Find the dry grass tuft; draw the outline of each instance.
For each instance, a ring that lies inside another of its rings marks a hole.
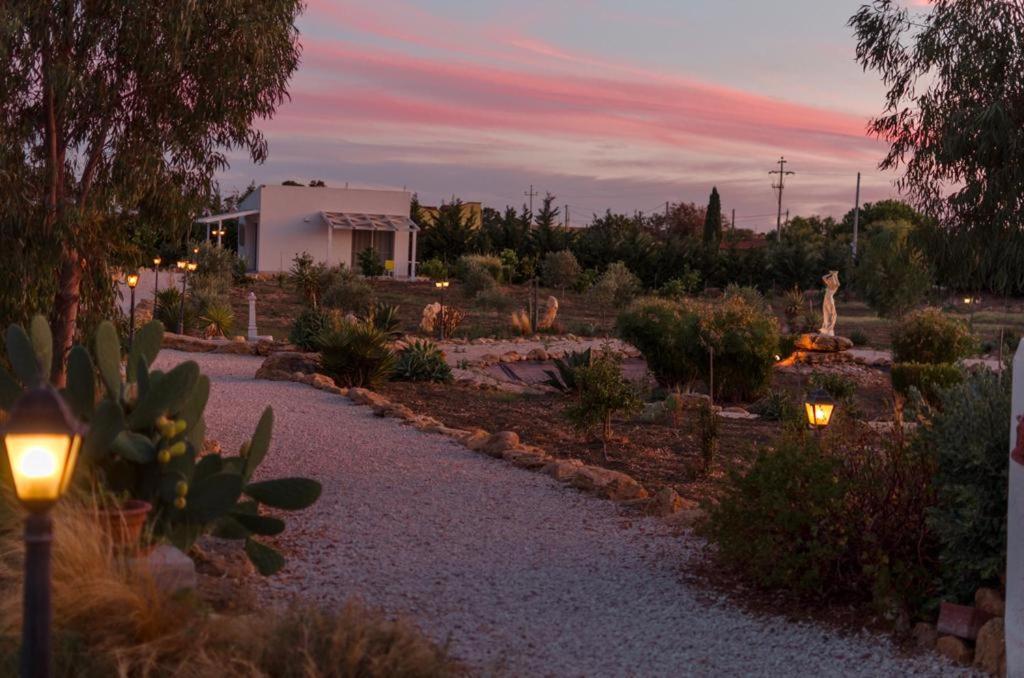
[[[115,552],[92,518],[95,505],[90,497],[69,497],[54,511],[53,588],[55,667],[57,676],[215,677],[256,676],[310,677],[445,676],[462,674],[447,653],[406,623],[391,621],[352,602],[337,613],[313,609],[263,610],[257,614],[226,616],[211,613],[208,605],[193,594],[171,596],[160,591],[142,568]],[[0,500],[0,623],[0,675],[15,675],[21,623],[22,537],[21,515],[7,496]]]

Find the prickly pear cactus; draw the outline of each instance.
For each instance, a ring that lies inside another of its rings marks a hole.
[[[251,439],[244,444],[236,457],[217,453],[201,454],[205,431],[203,416],[211,386],[194,361],[183,362],[166,372],[151,369],[160,349],[164,329],[157,320],[139,329],[128,355],[123,357],[114,324],[103,322],[97,330],[91,352],[83,346],[73,346],[68,358],[67,384],[62,393],[74,413],[89,425],[76,474],[80,481],[92,480],[109,491],[148,501],[155,507],[150,516],[154,537],[165,538],[185,551],[202,534],[210,532],[224,538],[245,540],[245,551],[260,573],[270,575],[285,565],[283,555],[257,537],[278,535],[286,528],[283,520],[261,512],[263,506],[288,511],[305,509],[318,499],[322,486],[312,479],[294,477],[252,482],[253,474],[269,450],[273,425],[273,411],[266,408]],[[28,334],[19,325],[11,325],[4,338],[13,375],[0,368],[0,410],[9,410],[24,389],[48,379],[52,356],[52,337],[44,317],[34,317]]]

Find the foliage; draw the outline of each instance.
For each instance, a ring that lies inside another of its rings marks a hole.
[[[935,404],[940,402],[942,393],[947,389],[961,383],[964,378],[964,372],[955,365],[947,363],[926,363],[906,362],[893,364],[891,371],[892,386],[895,392],[905,397],[911,395],[911,388],[915,388],[927,402]]]
[[[680,299],[694,294],[700,289],[701,277],[699,271],[686,269],[683,274],[668,281],[658,291],[658,295],[670,299]]]
[[[934,482],[938,501],[928,511],[928,525],[938,539],[942,592],[945,599],[968,602],[978,586],[999,583],[999,577],[1005,572],[1007,487],[1008,483],[1007,423],[1010,419],[1010,379],[982,370],[967,376],[963,382],[944,391],[940,399],[941,409],[932,413],[919,437],[920,448],[936,454],[938,467]]]
[[[442,351],[433,343],[428,341],[416,340],[401,350],[398,354],[394,372],[392,379],[399,381],[420,381],[440,383],[450,383],[454,378]]]
[[[590,347],[583,351],[574,351],[568,352],[561,358],[555,358],[553,362],[555,371],[545,369],[545,373],[548,377],[543,383],[565,392],[572,392],[577,390],[576,377],[576,369],[583,367],[589,367],[593,362],[594,357]]]
[[[327,308],[361,315],[367,313],[374,303],[375,296],[373,288],[367,281],[357,277],[348,271],[340,271],[323,293],[322,305]]]
[[[770,313],[771,309],[770,305],[763,295],[754,287],[739,285],[735,283],[731,283],[723,290],[723,296],[727,299],[737,297],[741,298],[748,306],[761,312]]]
[[[307,251],[295,256],[289,272],[289,277],[292,284],[308,306],[315,309],[319,306],[322,294],[328,279],[328,270],[326,265],[321,262],[314,262],[313,258]]]
[[[906,222],[897,222],[880,226],[866,241],[856,275],[855,284],[867,303],[883,317],[900,317],[922,301],[933,285],[931,269],[922,252],[910,239],[911,225]]]
[[[225,337],[230,335],[234,327],[235,318],[234,313],[229,304],[221,303],[214,303],[206,306],[199,321],[205,326],[207,331],[221,337]]]
[[[937,364],[946,363],[954,363],[970,354],[976,348],[976,343],[966,323],[950,316],[935,308],[925,308],[910,314],[897,323],[892,331],[893,358],[897,362],[913,362]]]
[[[157,292],[153,318],[159,320],[167,332],[177,332],[178,323],[181,312],[181,291],[176,287],[166,287]],[[197,323],[198,317],[194,304],[186,303],[183,318],[183,329],[186,334],[194,329]]]
[[[706,385],[711,383],[711,351],[714,351],[714,374],[715,396],[730,399],[744,399],[756,396],[768,386],[779,343],[777,323],[771,314],[750,306],[744,298],[735,295],[713,304],[697,302],[676,302],[655,298],[640,299],[620,314],[617,325],[619,335],[640,350],[652,371],[663,386],[674,387],[688,386],[699,377]]]
[[[590,293],[601,303],[607,306],[622,307],[629,303],[642,290],[642,284],[639,278],[628,269],[623,262],[615,262],[608,266],[591,289]]]
[[[577,401],[566,410],[566,414],[577,428],[584,430],[600,424],[603,454],[607,457],[607,446],[612,433],[612,416],[617,413],[633,414],[642,410],[643,404],[636,387],[622,376],[621,359],[615,355],[605,354],[593,359],[590,365],[577,367],[574,372]]]
[[[847,406],[852,403],[857,391],[857,385],[855,381],[839,373],[814,371],[807,380],[810,390],[821,389],[827,392],[831,397]]]
[[[417,275],[433,280],[443,280],[448,278],[448,267],[441,259],[433,258],[422,262],[417,267]]]
[[[564,290],[573,286],[581,274],[582,270],[576,258],[571,251],[567,250],[548,252],[544,257],[542,267],[542,281],[546,287]]]
[[[324,373],[334,379],[337,384],[344,387],[355,387],[374,388],[391,377],[396,365],[396,358],[388,343],[388,335],[366,322],[351,323],[345,322],[329,328],[322,332],[318,339],[318,346],[321,356],[321,367]]]
[[[318,346],[318,338],[331,324],[328,313],[320,309],[304,308],[296,318],[289,334],[289,342],[295,345],[304,351],[315,351]]]
[[[780,421],[785,422],[802,421],[803,413],[801,408],[785,390],[770,390],[750,408],[751,412],[758,415],[766,421]]]
[[[479,307],[499,312],[507,312],[516,304],[515,299],[502,289],[495,287],[494,288],[482,290],[475,297],[476,302]]]
[[[698,428],[703,468],[705,474],[709,471],[718,450],[719,426],[718,416],[715,412],[710,399],[701,399],[698,405]]]
[[[459,258],[455,266],[456,278],[464,282],[473,273],[477,270],[481,269],[489,275],[494,281],[499,282],[503,279],[503,272],[504,266],[501,258],[495,256],[476,254],[467,254]]]
[[[849,431],[826,439],[820,447],[804,434],[786,436],[776,449],[762,451],[747,472],[731,471],[718,504],[709,507],[709,518],[702,531],[717,547],[720,560],[766,588],[780,588],[820,601],[823,596],[873,602],[888,613],[919,610],[932,594],[935,565],[925,515],[935,502],[930,483],[935,466],[930,455],[904,442],[898,433],[878,440]]]
[[[436,258],[448,263],[473,251],[477,234],[472,222],[472,217],[462,201],[453,197],[450,202],[442,203],[434,216],[427,215],[421,210],[418,218],[421,229],[419,240],[423,260]]]
[[[703,243],[705,247],[710,249],[717,248],[722,238],[722,223],[723,221],[720,197],[716,187],[713,187],[706,212],[703,230]]]
[[[90,425],[80,453],[83,472],[108,492],[149,502],[154,508],[149,524],[155,537],[164,537],[186,551],[198,536],[211,530],[225,538],[245,540],[245,551],[261,574],[273,574],[285,564],[283,555],[254,537],[279,535],[286,527],[280,518],[261,514],[260,505],[283,510],[300,510],[313,504],[321,494],[319,482],[303,478],[286,478],[251,482],[251,478],[269,450],[274,413],[267,407],[252,438],[243,445],[238,456],[228,457],[213,452],[202,453],[205,428],[203,417],[211,386],[194,361],[183,362],[166,372],[148,369],[159,353],[164,330],[158,322],[150,322],[137,333],[122,377],[120,341],[112,324],[103,322],[97,330],[94,346],[95,363],[85,347],[75,346],[69,358],[68,379],[65,395],[74,414]],[[32,339],[15,324],[7,330],[7,356],[25,388],[47,380],[50,371],[52,340],[46,321],[40,315],[32,322]],[[0,406],[9,411],[17,389],[11,389]],[[0,381],[9,384],[18,383],[4,372]],[[97,401],[97,384],[101,384],[103,397]]]
[[[468,267],[462,275],[462,290],[467,297],[472,297],[486,291],[494,289],[498,284],[488,268],[481,265],[475,264]]]
[[[197,270],[188,274],[188,290],[197,301],[198,311],[204,315],[210,306],[221,307],[230,306],[230,295],[234,277],[234,269],[237,258],[232,251],[204,242],[198,248],[195,258]]]
[[[862,329],[854,329],[849,334],[850,339],[855,346],[859,347],[868,345],[869,341],[868,335]]]
[[[399,315],[399,306],[393,305],[382,302],[379,302],[370,308],[364,319],[364,321],[387,335],[392,336],[399,334],[398,329],[401,322]]]
[[[378,277],[384,275],[386,271],[384,263],[379,252],[374,247],[368,247],[357,254],[357,259],[360,269],[361,274],[366,277]]]

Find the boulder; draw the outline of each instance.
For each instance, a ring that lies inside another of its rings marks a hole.
[[[483,366],[487,366],[496,364],[500,362],[499,356],[490,353],[486,353],[479,357],[478,363]]]
[[[527,449],[518,448],[505,451],[502,455],[504,459],[521,468],[530,469],[538,469],[543,467],[548,463],[549,457],[541,451],[533,449]]]
[[[212,352],[218,354],[248,355],[252,355],[256,354],[256,346],[243,341],[240,342],[233,340],[225,342],[216,342],[219,344],[214,348]]]
[[[520,440],[518,434],[512,431],[501,431],[490,435],[478,448],[481,452],[493,457],[502,457],[505,452],[517,448],[520,444]]]
[[[582,461],[575,459],[556,459],[543,467],[542,471],[560,482],[569,482],[580,468],[584,465]]]
[[[276,352],[266,358],[256,373],[255,378],[260,379],[272,379],[269,374],[278,372],[310,374],[317,373],[320,367],[318,354],[313,353],[289,352]]]
[[[499,359],[501,363],[514,363],[519,361],[522,359],[519,353],[515,351],[509,351],[502,354]]]
[[[169,544],[159,544],[146,554],[133,559],[136,566],[148,574],[157,588],[167,593],[174,593],[179,591],[195,589],[197,584],[196,567],[192,559],[177,548]]]
[[[541,348],[534,348],[527,353],[526,359],[532,361],[545,361],[549,360],[549,355],[545,349]]]
[[[630,476],[624,473],[598,467],[585,465],[577,469],[570,482],[576,488],[616,501],[627,501],[646,498],[648,494],[643,486]]]
[[[994,617],[979,629],[976,641],[973,664],[991,675],[1006,676],[1006,649],[1005,644],[1004,621],[999,617]]]
[[[490,434],[485,430],[478,428],[467,432],[461,439],[462,444],[474,451],[478,451],[489,438]]]
[[[980,588],[976,591],[975,598],[975,607],[995,617],[1004,617],[1005,613],[1005,603],[1003,598],[999,591],[991,588]]]
[[[992,618],[992,615],[974,607],[942,602],[940,606],[939,618],[936,625],[939,633],[945,635],[952,635],[967,640],[972,640],[976,638],[978,632],[983,625]]]
[[[684,501],[675,490],[669,487],[664,487],[654,495],[648,506],[648,510],[651,514],[662,517],[674,514],[683,509],[684,505]]]
[[[930,650],[934,649],[938,638],[938,633],[934,625],[926,622],[918,622],[912,629],[911,634],[917,647],[923,649]]]
[[[275,381],[292,381],[292,373],[282,370],[273,369],[269,370],[260,367],[255,374],[255,378],[259,379]]]
[[[848,350],[853,347],[853,341],[844,337],[834,336],[830,336],[815,333],[811,334],[803,334],[797,339],[794,345],[795,349],[805,351],[831,353],[836,353]]]
[[[162,347],[166,349],[177,350],[187,352],[210,352],[218,347],[219,342],[203,339],[186,335],[169,332],[164,332],[162,340]]]
[[[973,653],[970,647],[961,639],[951,635],[946,635],[939,638],[936,644],[935,648],[938,653],[955,663],[961,665],[967,665],[971,664],[973,657]]]
[[[354,387],[349,389],[348,396],[355,404],[361,405],[382,406],[390,404],[388,399],[373,391],[359,387]]]
[[[337,387],[333,379],[321,373],[315,373],[311,375],[311,385],[315,388],[322,390],[332,389]]]

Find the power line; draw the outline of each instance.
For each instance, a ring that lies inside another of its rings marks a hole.
[[[769,172],[770,175],[779,174],[778,184],[773,184],[773,188],[777,190],[778,194],[777,227],[777,236],[781,239],[782,211],[782,201],[785,184],[785,177],[789,175],[794,175],[796,172],[784,170],[787,163],[784,157],[780,157],[778,170],[773,170]]]
[[[532,216],[533,212],[533,197],[539,194],[534,191],[534,186],[531,184],[528,192],[524,192],[524,196],[527,196],[529,199],[529,210]]]

